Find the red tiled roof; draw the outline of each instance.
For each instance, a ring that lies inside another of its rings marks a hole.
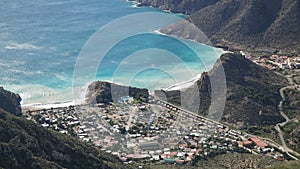
[[[243,140],[243,145],[248,145],[254,143],[252,141],[246,140],[244,142]]]
[[[184,162],[184,160],[176,160],[176,162]]]
[[[279,157],[276,159],[279,161],[284,161],[286,159]]]
[[[252,140],[250,141],[252,141],[259,147],[265,147],[268,145],[261,140],[261,139],[254,137],[250,139]]]

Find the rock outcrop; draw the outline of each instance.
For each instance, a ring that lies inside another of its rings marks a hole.
[[[141,6],[150,6],[157,7],[164,10],[169,10],[172,12],[179,13],[190,14],[215,3],[220,0],[137,0]]]
[[[133,87],[118,85],[113,83],[100,81],[96,81],[89,85],[88,90],[87,99],[87,103],[92,104],[101,103],[108,104],[111,102],[117,101],[120,97],[130,96],[138,100],[144,100],[144,101],[148,100],[149,93],[147,89],[144,89]]]
[[[22,114],[21,109],[20,100],[21,102],[21,97],[17,94],[15,94],[11,92],[6,90],[2,87],[0,87],[0,108],[15,115],[20,116]]]

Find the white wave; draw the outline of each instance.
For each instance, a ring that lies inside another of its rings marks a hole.
[[[0,62],[0,66],[3,67],[7,67],[7,64]]]
[[[154,30],[153,33],[156,34],[167,36],[169,36],[167,34],[163,33],[158,29],[159,30]]]
[[[65,107],[74,106],[74,102],[72,101],[67,101],[63,102],[59,102],[46,104],[39,103],[27,104],[22,105],[23,108],[46,108],[44,109],[54,108]]]
[[[68,77],[64,75],[55,73],[54,75],[56,78],[66,82],[69,81]]]
[[[17,69],[9,67],[8,69],[7,69],[10,74],[16,74],[14,73],[22,74],[26,76],[40,75],[44,73],[41,71],[30,71],[19,69]]]
[[[73,85],[72,91],[73,101],[74,105],[80,105],[86,103],[86,97],[88,93],[88,86],[93,82],[88,82],[90,83],[86,83],[84,86],[78,87],[74,87]]]
[[[15,43],[11,43],[7,45],[6,44],[5,49],[16,50],[38,50],[41,48],[39,47],[29,43],[20,43],[22,44]]]
[[[14,92],[19,94],[20,95],[22,99],[21,103],[22,107],[27,108],[29,107],[34,108],[45,108],[66,107],[76,105],[80,105],[85,104],[87,91],[88,87],[91,84],[89,83],[85,85],[80,87],[70,87],[63,90],[58,90],[50,88],[46,86],[38,85],[34,84],[20,85],[6,85],[5,87],[6,89]],[[74,92],[80,95],[79,97],[76,97],[73,92]]]
[[[138,4],[134,4],[130,6],[133,8],[138,8]]]
[[[168,91],[177,90],[181,90],[186,89],[192,86],[201,78],[202,74],[203,73],[199,73],[198,75],[191,79],[186,81],[183,81],[177,84],[172,85],[164,89],[164,90]]]
[[[7,89],[14,92],[19,94],[21,96],[22,100],[21,105],[36,104],[47,104],[51,103],[64,102],[70,100],[72,100],[72,92],[71,88],[66,89],[62,90],[56,90],[49,87],[40,85],[32,84],[28,84],[26,85],[9,85],[3,86]]]
[[[19,94],[22,99],[21,103],[22,105],[23,101],[28,99],[32,97],[32,95],[28,92],[23,92],[25,93],[21,93]]]
[[[164,90],[167,90],[165,91],[180,90],[185,89],[190,87],[194,85],[197,81],[199,78],[197,77],[195,78],[194,78],[188,81],[182,82],[179,84],[172,85]]]
[[[128,0],[126,1],[132,4],[131,7],[134,8],[139,8],[140,3],[135,1],[130,1]]]
[[[0,66],[9,68],[14,69],[16,69],[18,67],[24,67],[22,66],[26,64],[26,62],[17,60],[12,60],[14,61],[3,61],[5,62],[0,61]]]

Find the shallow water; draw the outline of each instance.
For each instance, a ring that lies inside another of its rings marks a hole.
[[[86,42],[95,32],[106,24],[120,17],[135,13],[146,12],[164,12],[157,9],[147,7],[137,8],[132,7],[133,4],[124,0],[95,0],[83,1],[79,0],[51,1],[42,0],[22,1],[21,0],[11,1],[4,0],[0,2],[0,84],[7,89],[20,94],[23,99],[23,104],[38,103],[47,103],[60,102],[72,100],[72,82],[74,67],[78,56],[82,48]],[[172,38],[156,34],[145,34],[131,37],[121,42],[110,51],[102,62],[96,75],[96,80],[112,80],[118,83],[126,83],[130,77],[130,85],[152,89],[159,88],[164,88],[176,83],[190,80],[192,76],[186,76],[186,70],[191,70],[193,75],[197,75],[203,71],[208,70],[214,63],[222,51],[206,46],[191,42],[187,42],[197,50],[196,55],[188,48]],[[171,54],[156,50],[141,50],[142,49],[156,48],[168,50],[176,54],[180,60],[172,59]],[[148,63],[142,66],[149,68],[149,69],[136,73],[137,65],[141,63]],[[160,70],[150,68],[158,65],[161,67]],[[121,71],[116,73],[116,68]],[[126,62],[131,64],[126,66]],[[149,62],[145,62],[148,58]]]

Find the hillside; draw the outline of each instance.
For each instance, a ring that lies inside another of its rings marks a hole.
[[[223,114],[222,121],[229,123],[238,128],[243,128],[253,126],[263,126],[275,124],[284,120],[277,111],[278,104],[281,99],[279,89],[283,86],[287,84],[287,80],[277,74],[253,63],[249,60],[238,54],[223,54],[220,59],[225,72],[227,89],[225,109]],[[198,111],[199,114],[206,115],[208,114],[208,109],[211,103],[211,89],[210,78],[216,76],[216,71],[221,64],[216,64],[210,72],[204,73],[200,79],[193,86],[182,91],[184,93],[180,95],[180,91],[156,91],[156,94],[165,95],[167,96],[167,100],[176,104],[180,104],[181,95],[191,96],[184,100],[190,105],[191,109],[198,106],[194,104],[199,104],[199,102],[195,101],[200,95],[200,105]]]
[[[223,45],[236,46],[241,48],[245,48],[250,50],[255,49],[267,49],[272,51],[277,50],[287,50],[291,52],[300,52],[300,47],[299,43],[300,37],[300,22],[298,18],[300,17],[300,2],[292,0],[272,0],[272,3],[268,0],[251,0],[247,1],[239,0],[230,0],[228,1],[222,0],[217,3],[192,14],[189,19],[199,27],[215,44],[219,43]]]
[[[207,35],[214,45],[220,46],[224,46],[241,49],[246,49],[250,51],[277,51],[299,53],[300,51],[300,19],[300,1],[296,0],[247,0],[212,0],[208,1],[196,0],[137,0],[143,5],[150,5],[164,9],[168,9],[174,12],[192,13],[187,19],[193,23]],[[163,34],[169,32],[162,29]],[[181,36],[181,34],[177,34],[177,36]],[[193,33],[189,36],[194,36]]]
[[[170,10],[171,12],[178,13],[190,14],[199,10],[205,7],[215,3],[220,0],[135,0],[140,3],[138,4],[141,6],[150,6],[157,7],[164,10]]]
[[[200,169],[198,168],[207,169],[226,169],[230,168],[239,169],[251,168],[260,169],[297,169],[300,167],[300,163],[297,161],[287,161],[279,162],[281,161],[276,161],[270,157],[251,154],[240,154],[226,153],[228,154],[223,154],[212,158],[206,159],[200,159],[196,165],[197,166],[189,166],[188,168],[191,169]],[[150,167],[145,167],[148,169],[185,169],[187,168],[186,166],[174,165],[154,165]]]
[[[14,168],[18,169],[31,168],[87,168],[101,168],[105,169],[126,168],[119,163],[118,164],[116,157],[110,155],[100,151],[98,149],[69,136],[61,134],[57,132],[47,130],[25,119],[12,115],[15,111],[9,112],[2,109],[10,108],[10,102],[5,102],[9,104],[9,108],[1,105],[0,110],[0,168]],[[13,94],[3,90],[0,93],[2,95]],[[17,96],[14,101],[10,96],[8,99],[13,100],[14,104],[20,100]],[[2,97],[0,102],[6,98]]]
[[[285,94],[286,98],[283,104],[283,110],[291,120],[290,121],[290,122],[285,125],[282,129],[284,133],[284,136],[287,141],[288,146],[298,152],[300,152],[300,121],[299,123],[300,117],[300,99],[299,101],[300,96],[300,92],[299,90],[291,89],[287,89],[289,90],[285,90]]]

